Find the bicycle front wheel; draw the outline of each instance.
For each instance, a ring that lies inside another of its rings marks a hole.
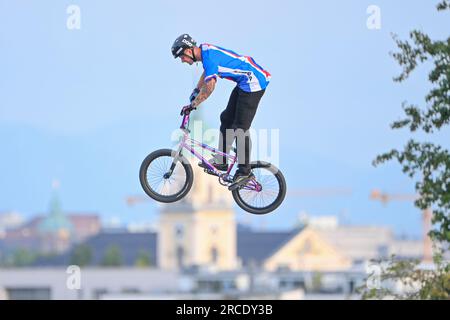
[[[139,174],[141,186],[146,194],[157,201],[165,203],[171,203],[182,199],[191,189],[193,182],[193,173],[192,168],[186,158],[181,155],[177,155],[177,152],[169,149],[162,149],[153,152],[145,158],[141,165]]]

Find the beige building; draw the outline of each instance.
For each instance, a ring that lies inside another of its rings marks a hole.
[[[219,185],[216,177],[206,175],[194,163],[193,167],[195,179],[194,184],[188,196],[180,202],[163,206],[161,212],[158,236],[158,256],[159,266],[164,269],[177,269],[181,267],[198,266],[211,266],[221,270],[228,270],[237,268],[236,237],[236,224],[231,195],[223,186]]]
[[[321,272],[350,270],[354,264],[381,257],[386,257],[400,247],[405,248],[394,237],[390,229],[386,227],[368,226],[339,226],[336,217],[326,217],[310,221],[306,226],[283,232],[244,230],[236,223],[231,194],[217,182],[217,178],[203,173],[197,165],[193,163],[195,182],[190,194],[180,202],[162,206],[157,237],[157,246],[158,266],[163,269],[172,270],[189,267],[212,267],[218,270],[231,270],[252,265],[267,271],[285,270],[298,271],[316,271]],[[406,252],[410,255],[420,256],[420,241],[409,241]]]
[[[278,269],[286,268],[293,271],[339,271],[349,269],[352,265],[352,260],[347,256],[337,250],[329,243],[317,232],[311,228],[306,228],[295,235],[291,240],[281,247],[264,261],[264,269],[268,271],[274,271]]]
[[[101,232],[98,217],[88,215],[64,216],[58,206],[46,217],[39,217],[19,228],[8,233],[6,239],[0,241],[0,250],[6,244],[23,245],[41,245],[42,236],[59,236],[58,241],[44,241],[44,245],[67,244],[69,234],[72,241],[79,243],[85,238],[85,243],[92,251],[91,265],[99,265],[110,247],[115,245],[122,255],[122,265],[132,266],[145,257],[149,264],[162,270],[175,271],[193,267],[210,268],[219,271],[227,271],[250,267],[269,272],[279,271],[310,272],[339,272],[350,270],[356,265],[372,259],[387,257],[392,254],[407,258],[421,258],[423,245],[420,240],[396,240],[390,228],[377,226],[340,226],[336,217],[311,218],[300,226],[284,231],[266,231],[256,230],[237,224],[234,209],[234,202],[229,191],[218,183],[217,177],[206,174],[193,162],[194,184],[188,196],[179,202],[161,205],[157,232],[138,233],[122,232]],[[70,250],[50,261],[43,261],[41,265],[67,265],[71,260],[72,251]],[[59,232],[62,227],[68,226],[70,233]]]
[[[174,270],[184,267],[200,266],[205,267],[212,267],[218,270],[232,270],[244,265],[251,260],[267,271],[273,271],[278,269],[287,268],[294,271],[313,270],[343,270],[349,268],[352,264],[351,259],[337,250],[317,232],[310,228],[296,229],[292,231],[279,233],[275,238],[272,232],[238,232],[233,207],[233,199],[227,189],[219,184],[216,177],[206,174],[193,162],[194,178],[194,184],[188,196],[179,202],[162,206],[159,224],[157,246],[159,267],[163,269]]]

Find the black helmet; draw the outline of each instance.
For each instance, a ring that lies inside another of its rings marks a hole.
[[[171,51],[174,57],[174,58],[178,58],[184,51],[186,49],[196,46],[196,42],[192,37],[187,34],[183,34],[176,39],[172,46]]]

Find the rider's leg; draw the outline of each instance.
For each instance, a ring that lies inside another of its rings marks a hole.
[[[232,129],[232,125],[234,121],[235,116],[236,106],[238,95],[238,89],[237,85],[231,93],[227,106],[220,116],[221,123],[220,130],[219,144],[218,149],[225,153],[229,153],[234,140],[234,130]],[[208,160],[215,168],[225,172],[228,168],[227,157],[216,154],[212,159]],[[201,162],[199,162],[199,167],[207,168],[207,166]]]
[[[239,159],[237,176],[248,176],[251,171],[250,163],[251,147],[251,140],[249,132],[250,127],[256,113],[260,100],[264,94],[265,90],[254,92],[246,92],[238,88],[239,92],[236,109],[235,118],[232,126],[235,130],[237,141],[238,161]]]
[[[221,113],[220,117],[221,123],[220,127],[219,150],[225,153],[229,153],[234,140],[234,130],[232,126],[235,118],[237,101],[238,101],[238,87],[236,86],[231,93],[226,109]],[[226,157],[223,157],[222,161],[226,164]]]
[[[237,128],[235,131],[236,141],[236,145],[238,161],[238,169],[236,173],[238,175],[248,175],[250,171],[250,165],[251,143],[251,139],[249,130],[243,131],[245,130],[241,128]]]

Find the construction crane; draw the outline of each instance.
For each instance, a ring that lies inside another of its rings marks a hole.
[[[321,197],[342,196],[349,196],[352,194],[352,190],[348,188],[318,188],[314,189],[310,188],[308,189],[300,189],[288,190],[287,195],[287,197]]]
[[[428,209],[423,210],[422,216],[423,248],[423,260],[428,263],[432,261],[432,242],[428,234],[431,230],[431,226],[432,212],[430,208],[426,208]],[[384,193],[379,190],[375,189],[370,193],[370,199],[380,201],[386,206],[390,201],[414,201],[419,200],[420,196],[416,194],[392,194]]]
[[[332,188],[324,189],[319,188],[315,189],[297,189],[289,190],[286,196],[287,198],[296,197],[309,197],[342,196],[350,196],[352,193],[351,189],[341,188]],[[128,206],[133,206],[141,202],[145,202],[151,200],[148,196],[142,195],[132,195],[126,197],[126,202]]]
[[[332,197],[351,196],[353,191],[349,188],[300,188],[288,189],[286,194],[286,199],[297,198],[317,198]],[[266,216],[261,216],[257,219],[259,219],[261,225],[260,229],[265,229],[266,221]]]
[[[144,202],[151,200],[152,199],[147,196],[143,195],[130,195],[132,196],[127,196],[126,199],[125,199],[128,206],[133,206],[137,204],[137,203]]]
[[[352,190],[348,188],[306,188],[302,189],[299,188],[287,190],[286,198],[299,198],[322,197],[345,196],[351,196]],[[152,199],[145,195],[131,195],[126,197],[126,202],[129,207],[133,206],[137,204],[151,200]],[[265,217],[261,216],[259,217],[260,225],[260,229],[265,229],[266,224]],[[251,219],[250,215],[245,218]],[[249,223],[249,221],[246,222]]]

